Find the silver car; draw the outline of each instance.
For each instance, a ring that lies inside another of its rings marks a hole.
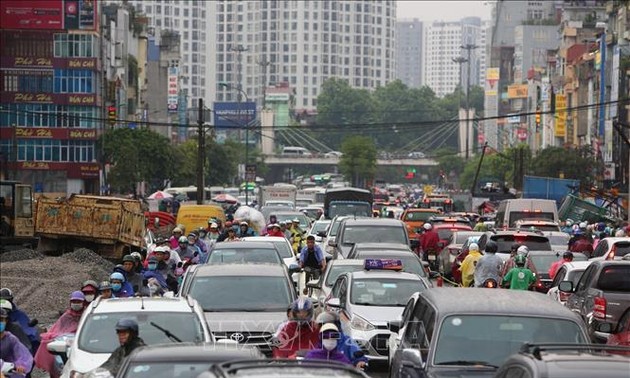
[[[312,291],[312,297],[322,302],[328,297],[332,289],[332,286],[340,275],[345,273],[363,270],[364,264],[364,260],[348,259],[335,259],[329,261],[325,270],[318,280],[314,280],[306,284]]]

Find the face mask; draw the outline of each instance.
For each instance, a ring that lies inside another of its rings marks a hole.
[[[158,269],[157,268],[157,263],[152,263],[148,264],[148,269],[153,271],[154,270]]]
[[[322,344],[323,348],[329,351],[331,351],[335,349],[337,345],[337,340],[333,339],[324,339],[323,341],[322,339]]]
[[[81,303],[71,303],[70,306],[70,308],[74,311],[78,312],[82,310],[83,308],[83,304]]]
[[[6,322],[1,322],[0,325],[0,332],[4,332],[6,327]]]
[[[218,239],[218,235],[219,237],[218,233],[210,233],[209,237],[211,240],[215,240]]]
[[[119,291],[122,287],[123,286],[119,283],[115,283],[113,284],[112,285],[112,290],[116,292],[117,291]]]
[[[87,302],[91,302],[95,299],[95,295],[93,294],[86,294],[85,297],[85,299]]]

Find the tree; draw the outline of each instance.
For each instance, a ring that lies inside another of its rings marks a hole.
[[[463,172],[465,165],[465,161],[454,149],[450,148],[445,148],[434,152],[433,156],[434,156],[438,163],[438,169],[443,172],[447,175],[447,177],[452,175],[457,177]]]
[[[564,178],[580,180],[581,186],[591,186],[595,181],[598,174],[603,171],[602,163],[597,160],[593,155],[589,147],[587,146],[580,148],[549,147],[542,150],[533,158],[530,171],[532,175],[547,177],[558,177],[562,174]]]
[[[365,186],[367,182],[372,180],[375,174],[376,170],[377,150],[373,140],[366,136],[357,135],[348,137],[342,143],[341,148],[342,156],[339,163],[339,168],[341,172],[353,185],[358,187]]]

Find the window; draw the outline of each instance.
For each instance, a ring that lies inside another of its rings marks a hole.
[[[83,34],[54,34],[54,56],[63,58],[72,57],[99,57],[98,51],[97,40],[93,35]]]
[[[95,88],[94,83],[95,79],[95,75],[94,71],[73,69],[54,69],[54,93],[95,93]]]

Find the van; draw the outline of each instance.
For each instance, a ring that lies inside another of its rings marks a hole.
[[[497,209],[496,222],[495,228],[512,228],[516,227],[517,222],[523,220],[545,220],[556,223],[559,221],[558,214],[557,205],[554,200],[538,199],[509,199],[501,201]]]
[[[282,155],[286,156],[301,157],[310,157],[312,156],[311,152],[306,149],[302,147],[284,147],[282,153]]]
[[[188,232],[201,227],[206,228],[208,227],[208,220],[211,218],[215,218],[220,220],[225,224],[225,214],[221,206],[217,205],[204,205],[182,204],[178,211],[176,223],[185,227],[185,231]]]

